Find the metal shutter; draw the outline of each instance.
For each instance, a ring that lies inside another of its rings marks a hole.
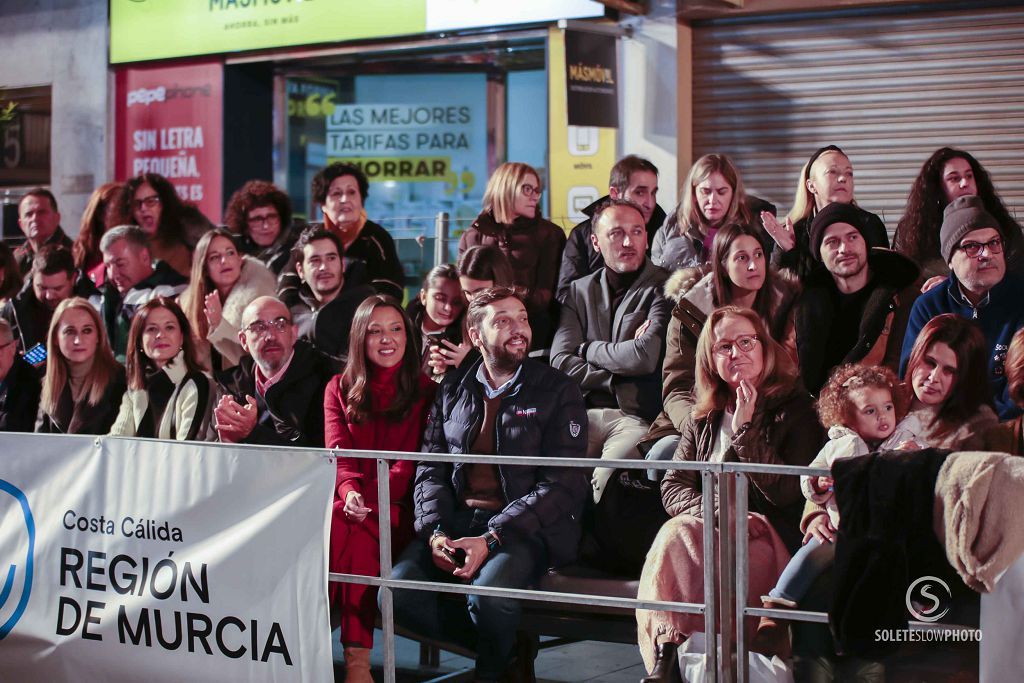
[[[776,203],[782,215],[791,207],[799,170],[816,147],[836,143],[851,157],[855,170],[855,193],[859,205],[882,216],[891,234],[902,214],[911,184],[923,163],[937,148],[947,145],[968,150],[988,169],[998,192],[1019,221],[1024,215],[1024,13],[1018,8],[900,13],[875,9],[804,17],[717,20],[695,24],[693,58],[694,157],[715,151],[729,154],[741,170],[748,191]]]

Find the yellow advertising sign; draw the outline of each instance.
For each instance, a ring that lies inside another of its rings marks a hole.
[[[287,46],[362,39],[424,32],[426,24],[426,0],[374,0],[367,2],[328,0],[110,0],[111,44],[110,63],[119,63]]]
[[[331,157],[327,159],[327,163],[341,162],[351,164],[361,169],[370,182],[392,181],[407,182],[425,182],[448,181],[454,185],[458,179],[451,167],[451,157],[409,157],[347,158]]]
[[[617,128],[568,126],[565,35],[563,29],[551,28],[548,41],[549,127],[549,189],[551,220],[568,232],[576,224],[586,219],[583,209],[608,193],[609,173],[616,160]]]

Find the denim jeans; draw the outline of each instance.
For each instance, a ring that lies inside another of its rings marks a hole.
[[[655,461],[672,461],[681,438],[679,434],[663,437],[653,444],[646,456],[646,460]],[[648,470],[648,479],[654,482],[659,482],[665,475],[666,470]]]
[[[395,622],[415,633],[445,638],[477,652],[476,673],[478,680],[498,680],[505,671],[512,657],[521,611],[519,600],[475,595],[467,596],[465,605],[442,594],[424,591],[394,589],[393,594]],[[476,586],[524,588],[534,583],[546,565],[546,549],[538,538],[526,539],[503,539],[503,544],[489,556],[469,583]],[[408,546],[394,566],[393,579],[457,583],[457,578],[435,567],[429,543],[416,539]],[[486,533],[488,521],[496,512],[461,508],[455,514],[453,522],[445,530],[452,539]]]
[[[817,578],[829,567],[833,564],[835,555],[835,543],[822,543],[816,539],[812,538],[801,547],[793,556],[782,573],[776,585],[769,594],[770,597],[781,598],[795,602],[799,604]]]

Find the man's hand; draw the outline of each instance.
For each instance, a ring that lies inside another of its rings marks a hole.
[[[258,411],[256,401],[252,396],[246,396],[246,406],[239,405],[230,395],[224,395],[214,410],[214,415],[217,432],[221,441],[227,443],[237,443],[250,435],[257,423]]]
[[[439,569],[450,574],[454,572],[457,568],[455,564],[442,550],[442,549],[454,555],[454,548],[450,546],[450,541],[447,537],[442,535],[433,537],[430,541],[430,545],[432,552],[432,559],[435,566]]]
[[[454,576],[468,580],[472,579],[489,555],[487,540],[482,536],[472,536],[453,540],[448,543],[454,548],[465,550],[466,556],[464,565],[453,572]]]

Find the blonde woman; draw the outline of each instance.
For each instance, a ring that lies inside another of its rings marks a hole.
[[[200,358],[209,358],[211,369],[218,371],[237,366],[243,354],[239,338],[242,312],[249,303],[261,296],[274,296],[276,292],[276,278],[270,269],[254,257],[241,255],[232,234],[220,227],[205,234],[199,241],[193,258],[191,283],[182,296],[182,306],[197,343]]]
[[[87,434],[103,435],[108,433],[118,413],[118,407],[126,390],[125,370],[115,359],[106,335],[105,329],[95,308],[83,298],[74,297],[63,301],[55,309],[47,337],[47,365],[40,402],[36,431],[42,433]]]
[[[553,308],[553,298],[566,239],[564,230],[539,216],[539,205],[543,189],[537,171],[526,163],[510,162],[498,167],[488,182],[483,201],[483,211],[461,237],[459,245],[459,258],[471,247],[479,245],[493,245],[504,253],[512,267],[514,284],[527,290],[527,305],[536,346],[547,346],[557,324],[557,312]]]
[[[848,156],[837,146],[830,145],[817,149],[802,169],[794,200],[794,204],[783,224],[768,212],[762,212],[760,217],[765,229],[778,245],[772,259],[772,266],[791,270],[802,280],[819,265],[809,245],[809,229],[815,215],[826,206],[834,202],[854,204],[854,174],[852,164]],[[877,215],[858,209],[863,227],[862,232],[869,248],[878,247],[889,248],[889,242],[885,226]]]

